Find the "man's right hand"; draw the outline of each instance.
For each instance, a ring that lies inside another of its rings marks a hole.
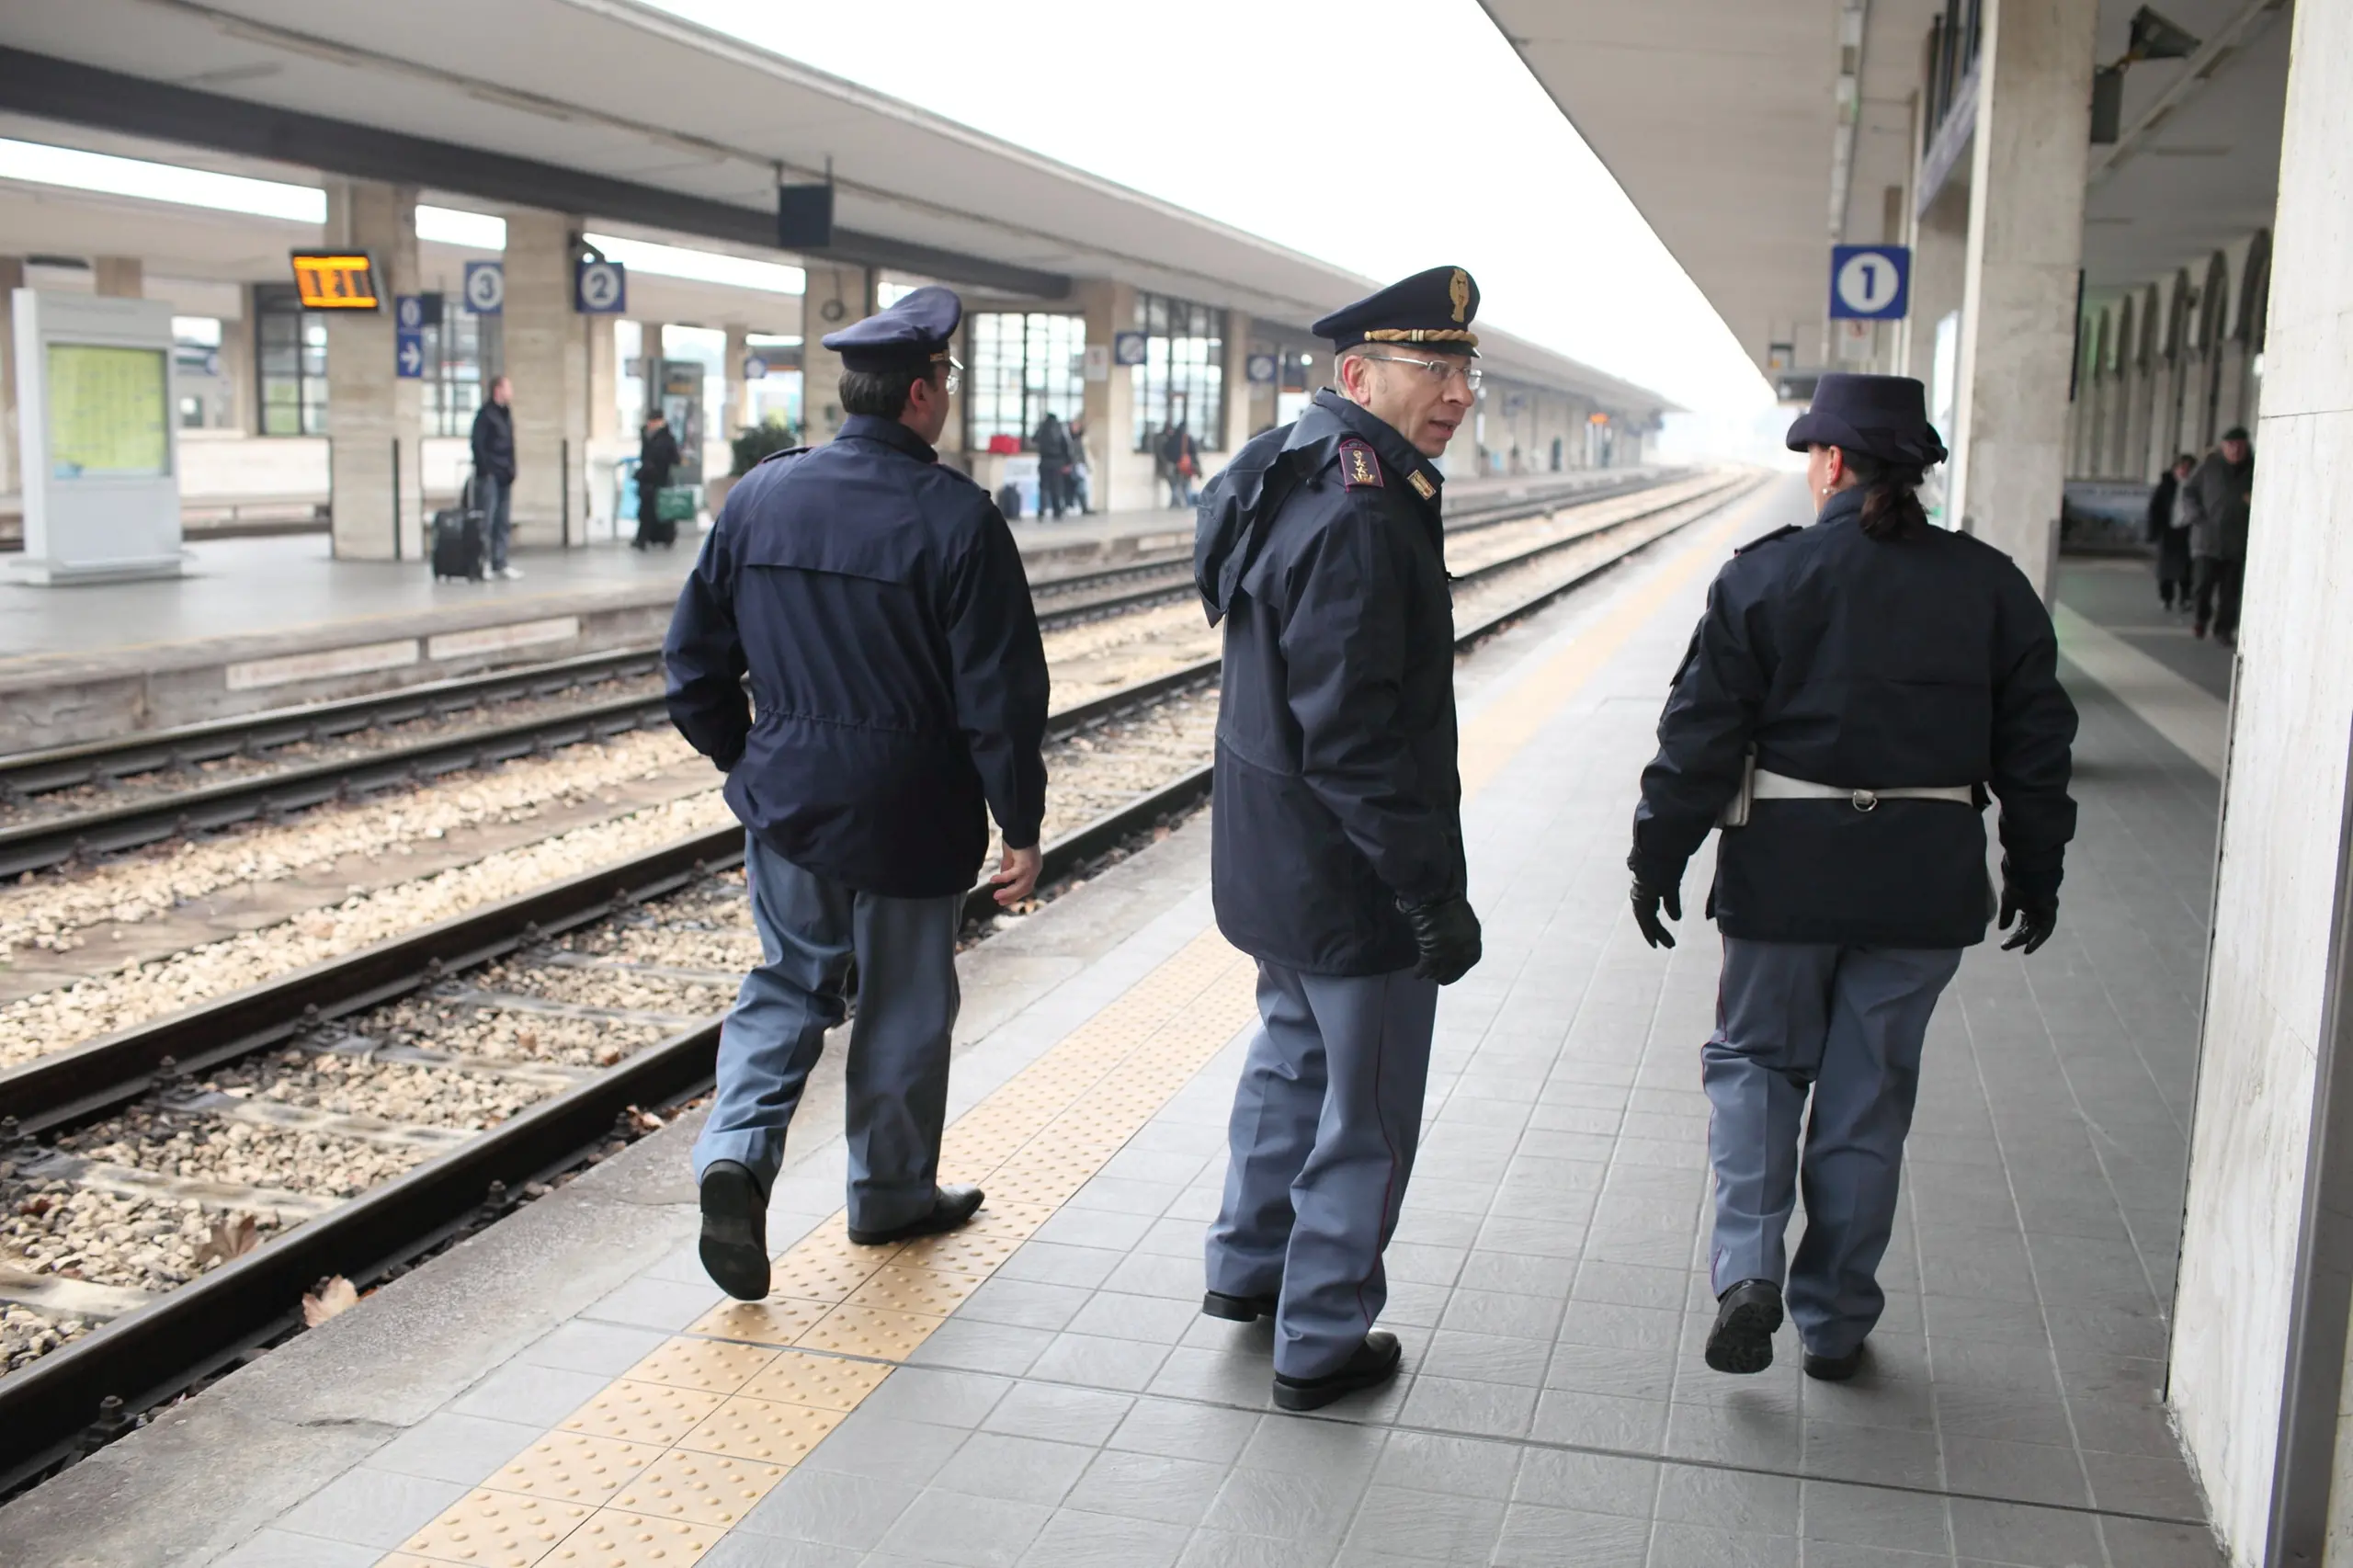
[[[1668,919],[1679,921],[1682,916],[1679,900],[1679,890],[1674,887],[1656,888],[1637,874],[1632,883],[1630,895],[1634,918],[1647,944],[1654,949],[1676,947],[1676,938],[1659,918],[1662,908]]]
[[[1443,986],[1455,983],[1481,960],[1483,950],[1481,926],[1467,899],[1459,895],[1419,903],[1400,903],[1413,931],[1420,957],[1414,973]]]
[[[1005,847],[1001,860],[1000,869],[990,881],[996,891],[993,896],[1001,907],[1010,907],[1032,895],[1042,869],[1042,852],[1037,845],[1023,848]]]

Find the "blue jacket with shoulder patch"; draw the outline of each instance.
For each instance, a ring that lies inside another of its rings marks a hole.
[[[1214,770],[1213,898],[1220,928],[1237,948],[1267,961],[1312,973],[1361,976],[1411,968],[1418,954],[1399,905],[1462,893],[1466,881],[1460,812],[1451,602],[1444,563],[1438,472],[1390,426],[1327,389],[1297,422],[1253,438],[1204,493],[1199,511],[1195,574],[1212,624],[1224,619],[1222,684]]]

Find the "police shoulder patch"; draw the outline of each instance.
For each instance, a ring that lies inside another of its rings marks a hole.
[[[1417,469],[1407,472],[1408,483],[1421,498],[1427,501],[1434,498],[1437,493],[1436,487],[1428,478]]]
[[[1738,556],[1778,540],[1803,531],[1802,525],[1788,525],[1735,548],[1733,553]]]
[[[1350,438],[1342,441],[1337,449],[1344,484],[1347,488],[1369,487],[1386,487],[1379,458],[1368,443],[1360,439]]]

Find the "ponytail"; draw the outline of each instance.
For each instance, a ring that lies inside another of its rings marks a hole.
[[[1865,492],[1859,520],[1860,531],[1874,540],[1896,540],[1925,530],[1929,525],[1916,493],[1925,477],[1922,466],[1903,464],[1852,451],[1844,452],[1845,464],[1861,483]]]

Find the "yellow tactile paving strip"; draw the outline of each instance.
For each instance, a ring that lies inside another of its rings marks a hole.
[[[940,1179],[983,1185],[987,1206],[961,1232],[885,1247],[859,1247],[847,1241],[846,1213],[838,1212],[776,1258],[769,1298],[721,1305],[649,1354],[528,1450],[378,1562],[377,1568],[670,1568],[695,1562],[1117,1152],[1255,1016],[1255,966],[1209,929],[958,1119],[944,1137]],[[1483,786],[1653,613],[1747,524],[1753,508],[1744,506],[1551,659],[1527,672],[1462,731],[1465,796]]]

